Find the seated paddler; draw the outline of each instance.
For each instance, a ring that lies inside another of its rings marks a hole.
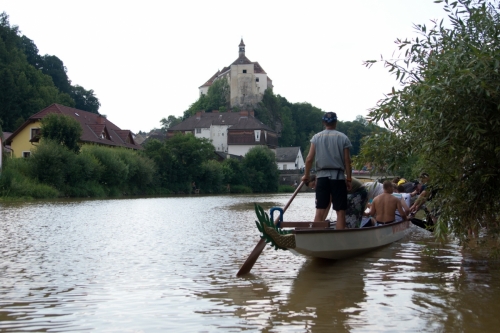
[[[369,213],[363,214],[369,216],[374,216],[378,225],[382,225],[391,223],[396,221],[396,211],[398,211],[403,220],[407,219],[406,213],[402,207],[401,200],[396,198],[392,195],[393,191],[393,186],[391,181],[385,181],[383,184],[383,188],[384,192],[373,199],[373,201]]]

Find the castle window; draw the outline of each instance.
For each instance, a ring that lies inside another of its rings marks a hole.
[[[247,73],[247,70],[243,70],[243,73]]]

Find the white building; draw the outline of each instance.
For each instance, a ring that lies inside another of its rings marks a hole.
[[[210,140],[214,146],[216,152],[222,152],[232,155],[245,156],[248,151],[255,146],[264,145],[274,151],[277,147],[278,141],[277,133],[254,117],[253,111],[228,112],[220,113],[216,111],[208,113],[201,111],[195,115],[187,119],[181,123],[167,130],[167,139],[178,133],[191,134],[198,138],[205,138]]]
[[[276,159],[278,166],[278,170],[299,170],[305,167],[304,159],[303,158],[300,147],[281,147],[276,149]]]
[[[251,62],[245,55],[245,45],[242,38],[239,47],[239,57],[233,63],[214,74],[206,83],[199,87],[200,94],[207,94],[209,88],[215,80],[224,79],[228,80],[230,88],[230,107],[241,107],[245,108],[259,103],[262,99],[264,93],[267,88],[273,88],[272,81],[258,62]]]

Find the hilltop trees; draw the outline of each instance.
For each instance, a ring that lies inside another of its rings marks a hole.
[[[228,81],[223,78],[215,81],[209,88],[207,94],[201,94],[197,101],[190,106],[189,109],[184,112],[184,119],[186,119],[193,115],[198,111],[203,110],[210,112],[214,110],[218,110],[222,112],[229,110],[230,106],[229,104],[230,98],[230,89]]]
[[[367,139],[362,149],[362,158],[373,163],[374,167],[394,169],[407,162],[408,158],[418,156],[423,163],[426,172],[430,174],[435,188],[440,188],[434,203],[441,208],[437,232],[442,234],[448,228],[462,239],[468,235],[468,231],[475,230],[480,226],[486,227],[487,232],[498,236],[500,232],[499,206],[500,198],[500,179],[497,174],[500,167],[500,60],[500,16],[498,1],[476,0],[460,0],[445,4],[444,9],[449,13],[450,27],[445,27],[441,21],[429,30],[424,24],[415,26],[421,37],[414,40],[399,40],[399,49],[405,51],[404,59],[388,60],[383,62],[403,85],[402,90],[395,89],[372,109],[369,115],[374,122],[383,121],[391,131]],[[369,61],[368,66],[376,61]]]
[[[78,86],[72,86],[66,73],[66,69],[62,61],[54,55],[48,55],[40,56],[34,42],[25,36],[21,36],[17,26],[10,26],[9,17],[4,11],[0,16],[0,119],[5,131],[14,131],[30,116],[53,103],[57,103],[97,113],[100,105],[92,90],[88,91]]]

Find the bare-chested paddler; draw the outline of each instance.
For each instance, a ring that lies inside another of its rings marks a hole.
[[[391,181],[385,181],[383,184],[383,188],[384,192],[373,199],[370,211],[367,215],[374,216],[378,224],[384,224],[391,223],[395,221],[395,213],[397,209],[404,220],[408,219],[407,218],[406,214],[401,205],[401,201],[392,195],[393,191],[393,187]]]

